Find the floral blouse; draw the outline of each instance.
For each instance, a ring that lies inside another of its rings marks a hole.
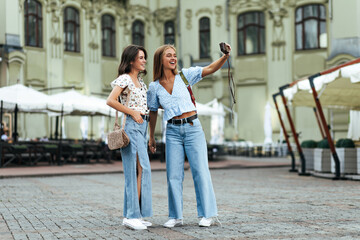
[[[139,82],[141,86],[142,87],[136,87],[131,78],[128,74],[122,74],[117,78],[113,81],[111,83],[112,89],[116,86],[118,86],[124,89],[124,90],[120,96],[121,98],[121,103],[134,110],[139,111],[143,114],[148,114],[147,99],[147,88],[141,77],[138,77]],[[125,102],[127,101],[127,97],[130,92],[129,103]]]

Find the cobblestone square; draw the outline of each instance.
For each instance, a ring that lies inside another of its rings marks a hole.
[[[184,192],[184,226],[171,229],[162,228],[162,224],[167,220],[166,171],[156,171],[152,173],[154,217],[149,219],[155,225],[144,231],[133,231],[122,226],[123,185],[124,174],[78,175],[57,177],[19,178],[0,179],[0,240],[17,239],[174,239],[360,239],[360,184],[355,181],[337,181],[312,177],[303,177],[288,172],[288,168],[256,168],[251,169],[211,170],[219,211],[219,219],[222,224],[206,228],[198,227],[194,189],[190,170],[185,171]]]

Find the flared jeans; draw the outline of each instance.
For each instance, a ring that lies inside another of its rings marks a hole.
[[[124,218],[136,218],[149,217],[153,215],[152,209],[151,182],[151,170],[147,148],[147,144],[146,137],[148,122],[144,120],[142,124],[135,122],[129,115],[126,119],[125,130],[130,139],[129,145],[121,150],[122,163],[123,165],[125,179],[124,202]],[[141,185],[141,199],[139,204],[137,185],[137,155],[142,168]]]
[[[187,156],[190,166],[194,183],[196,196],[198,217],[205,217],[207,218],[217,216],[217,206],[210,173],[208,165],[207,147],[204,133],[199,119],[194,119],[192,125],[189,123],[178,125],[168,123],[166,133],[166,161],[168,192],[168,196],[169,218],[179,219],[183,219],[183,198],[182,194],[183,190],[184,170],[185,153]]]

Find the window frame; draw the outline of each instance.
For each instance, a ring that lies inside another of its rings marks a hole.
[[[315,4],[308,4],[300,6],[295,9],[295,50],[297,51],[310,50],[322,49],[326,49],[328,47],[321,47],[320,44],[320,38],[321,32],[320,34],[321,24],[322,22],[325,23],[325,30],[326,34],[328,33],[326,16],[327,16],[326,8],[323,4],[319,4],[313,3]],[[306,35],[307,37],[305,30],[305,22],[311,20],[316,20],[317,22],[317,47],[311,48],[306,48],[305,45]],[[304,18],[304,9],[309,6],[316,6],[318,7],[317,12],[317,16],[311,16]],[[302,47],[300,48],[297,47],[297,39],[298,39],[296,27],[299,25],[303,26],[302,27],[302,31],[301,35],[302,41]],[[296,20],[297,12],[300,9],[302,9],[301,18],[300,22]],[[320,8],[323,7],[325,15],[325,18],[321,18],[321,12]]]
[[[81,36],[80,29],[80,13],[78,9],[74,7],[69,6],[69,7],[64,8],[64,17],[63,21],[64,31],[64,50],[68,52],[73,52],[80,53],[81,49],[80,34]],[[74,26],[73,35],[74,39],[74,49],[69,49],[68,46],[69,43],[68,43],[66,35],[68,26],[70,26],[70,24]],[[73,20],[68,20],[67,17],[68,13],[67,10],[74,10],[75,14],[75,21]]]
[[[209,17],[205,16],[199,19],[199,58],[201,59],[210,58],[211,52],[211,20]],[[201,44],[201,36],[204,34],[208,34],[208,51],[207,53],[203,53],[202,51]],[[205,29],[201,27],[204,24],[200,23],[204,20],[208,20],[208,24]]]
[[[25,42],[25,46],[27,46],[41,48],[43,47],[43,28],[42,24],[43,24],[42,10],[42,6],[40,2],[36,0],[25,0],[24,3],[24,30],[25,34],[24,38]],[[35,45],[31,45],[29,40],[30,38],[30,33],[29,28],[30,30],[29,23],[29,18],[33,16],[36,20],[35,27]],[[36,13],[29,13],[28,10],[28,6],[29,2],[32,2],[36,4]]]
[[[175,22],[173,20],[169,20],[164,23],[164,44],[170,44],[175,45],[176,41],[175,30]],[[173,31],[173,33],[167,33],[167,25],[169,24],[173,25],[171,26]],[[167,40],[168,38],[172,38],[174,40],[173,43],[168,43]]]
[[[115,18],[113,15],[109,14],[103,14],[101,18],[101,22],[102,42],[102,56],[107,57],[116,57],[116,33],[115,22]],[[110,41],[110,52],[111,53],[107,54],[105,48],[106,41]],[[108,18],[111,19],[111,26],[104,26],[104,18]],[[110,32],[110,39],[105,39],[105,33],[106,31]]]
[[[144,44],[145,46],[145,24],[140,20],[135,20],[132,25],[132,44],[133,44],[145,47]],[[136,23],[137,25],[138,23],[141,27],[140,28],[140,32],[135,32]],[[141,38],[140,39],[140,43],[135,43],[134,40],[137,37]]]
[[[260,11],[250,11],[239,14],[237,17],[237,56],[245,56],[252,55],[265,54],[266,52],[266,41],[265,20],[265,16],[264,12]],[[258,51],[256,52],[250,53],[246,53],[246,46],[247,28],[249,28],[250,27],[254,27],[258,30],[257,43],[257,47]],[[252,14],[257,14],[257,19],[258,23],[246,23],[246,16]],[[243,45],[244,53],[240,53],[240,47],[239,49],[240,41],[239,37],[241,31],[243,34],[243,41],[244,39]],[[242,17],[244,23],[242,27],[239,27],[239,18]],[[262,29],[264,33],[264,37],[263,41],[261,41],[261,31]],[[261,42],[265,42],[264,43],[264,47],[265,48],[261,49]],[[262,23],[261,21],[261,16],[263,21]]]

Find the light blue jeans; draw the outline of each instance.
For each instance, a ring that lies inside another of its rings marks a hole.
[[[217,216],[217,210],[216,201],[208,165],[207,148],[205,136],[199,119],[195,119],[192,126],[189,122],[181,125],[167,124],[166,137],[166,164],[167,172],[168,196],[169,218],[179,219],[183,219],[183,199],[182,195],[183,189],[185,152],[189,162],[194,182],[196,196],[198,217],[205,217],[207,218]]]
[[[125,131],[130,139],[129,145],[121,150],[122,162],[124,170],[125,181],[124,200],[124,218],[136,218],[149,217],[153,215],[152,208],[151,183],[151,170],[147,148],[147,144],[146,137],[148,122],[144,120],[145,121],[141,124],[136,123],[131,117],[126,117]],[[141,185],[141,206],[139,203],[137,185],[137,160],[136,155],[138,155],[139,161],[142,168]]]

